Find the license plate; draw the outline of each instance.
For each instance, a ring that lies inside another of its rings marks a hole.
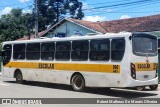
[[[144,78],[148,78],[149,76],[148,75],[144,75]]]

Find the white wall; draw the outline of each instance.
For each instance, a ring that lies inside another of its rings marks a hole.
[[[88,33],[96,33],[90,30],[80,26],[71,22],[67,21],[64,22],[64,23],[59,26],[54,30],[52,31],[54,32],[51,32],[46,36],[51,37],[55,37],[55,34],[58,33],[65,33],[67,37],[74,35],[76,34],[74,33],[78,33],[82,35],[83,36],[87,34]]]

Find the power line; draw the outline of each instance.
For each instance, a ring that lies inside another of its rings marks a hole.
[[[136,13],[156,13],[160,12],[160,10],[158,11],[153,11],[145,12],[139,11],[135,12],[137,11],[133,12],[126,11],[116,12],[110,12],[106,14],[114,14],[125,13],[135,14]],[[98,13],[92,13],[87,15],[98,15],[105,14],[107,13],[105,12],[102,12]]]
[[[155,1],[143,4],[132,5],[129,7],[122,7],[122,9],[118,9],[118,10],[122,10],[131,9],[135,7],[135,9],[151,9],[149,7],[155,5],[153,6],[158,5],[159,5],[160,1],[154,2]],[[151,4],[152,4],[152,5],[151,6]],[[149,5],[150,6],[148,6],[148,5]]]
[[[139,10],[137,9],[142,8],[143,7],[144,9],[144,7],[147,8],[149,8],[146,6],[150,5],[148,6],[153,6],[150,4],[156,4],[157,5],[160,1],[155,1],[157,2],[153,1],[150,0],[150,2],[145,2],[142,4],[143,3],[139,3],[135,5],[130,5],[132,4],[124,6],[119,6],[118,10],[119,11],[113,11],[107,12],[107,9],[106,12],[103,8],[103,12],[100,12],[96,10],[96,11],[89,12],[87,15],[89,14],[90,15],[94,15],[107,14],[111,13],[113,14],[116,13],[114,14],[119,13],[132,13],[130,14],[135,13],[147,13],[160,12],[158,11],[146,11],[148,12]],[[130,8],[134,8],[132,7],[137,7],[133,10],[137,10],[139,11],[120,11],[119,10],[124,10],[125,9],[126,10],[127,7],[127,9]],[[117,8],[116,6],[115,8]]]
[[[140,1],[133,2],[123,3],[111,5],[104,6],[96,7],[88,9],[83,9],[83,11],[90,10],[99,9],[103,8],[116,7],[121,6],[134,5],[138,3],[145,3],[153,0],[138,0]]]
[[[93,13],[93,11],[91,14],[91,12],[86,15],[95,15],[108,14],[113,14],[126,13],[132,14],[139,13],[160,13],[160,10],[155,10],[157,11],[146,11],[148,12],[140,11],[121,11],[115,12],[117,11],[110,12],[106,12],[102,11],[104,12]]]
[[[20,9],[23,9],[29,8],[33,7],[33,5],[29,5],[23,8]]]
[[[95,3],[93,4],[87,4],[90,5],[94,5],[105,4],[109,4],[113,3],[117,2],[115,3],[120,3],[128,1],[133,1],[131,0],[116,0],[118,1],[106,2]]]
[[[27,2],[30,2],[25,0],[24,1],[25,3],[29,5],[31,5]]]

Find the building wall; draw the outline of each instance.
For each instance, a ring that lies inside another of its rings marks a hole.
[[[156,37],[160,37],[160,31],[154,31],[153,34],[156,35],[158,36]]]
[[[50,37],[56,37],[54,36],[58,33],[65,33],[66,38],[67,37],[75,35],[83,36],[87,34],[88,33],[97,33],[95,32],[80,26],[71,22],[67,21],[64,22],[64,23],[57,27],[54,31],[49,33],[47,36]]]

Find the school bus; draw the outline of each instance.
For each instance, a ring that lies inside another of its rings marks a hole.
[[[149,86],[151,90],[156,90],[158,86],[158,60],[157,41],[157,37],[153,35],[147,33],[137,32],[123,32],[119,33],[109,33],[102,35],[96,35],[76,36],[60,38],[57,37],[45,39],[39,39],[16,41],[7,41],[2,44],[3,63],[2,70],[3,77],[10,78],[16,78],[17,83],[22,83],[25,81],[37,81],[54,83],[63,84],[67,84],[72,86],[73,90],[78,91],[83,91],[87,87],[104,87],[107,89],[114,87],[135,87],[139,90],[144,90],[145,86]]]

